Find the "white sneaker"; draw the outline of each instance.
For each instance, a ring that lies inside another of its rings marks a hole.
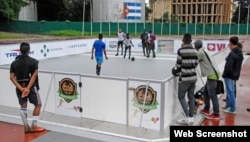
[[[177,123],[185,125],[189,125],[193,124],[194,120],[194,118],[192,117],[186,117],[188,118],[184,118],[177,120]]]
[[[194,122],[194,118],[193,117],[189,117],[187,118],[188,122],[189,123],[193,123]]]

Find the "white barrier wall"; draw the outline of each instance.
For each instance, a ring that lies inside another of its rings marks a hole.
[[[149,81],[148,93],[144,92],[147,83],[145,80],[133,79],[126,79],[106,77],[86,76],[77,74],[59,73],[39,71],[40,93],[43,104],[42,110],[48,112],[75,117],[79,117],[122,124],[126,124],[130,126],[141,126],[148,129],[161,130],[165,129],[176,117],[180,113],[180,109],[177,109],[178,103],[178,98],[176,97],[177,83],[176,78],[165,81]],[[9,69],[0,67],[0,77],[3,81],[1,82],[0,96],[1,94],[0,104],[6,106],[17,108],[19,108],[14,86],[9,79]],[[227,49],[213,56],[218,64],[223,64],[227,55],[229,49]],[[145,108],[146,110],[142,111],[142,100],[146,95],[146,103]],[[33,105],[29,105],[28,109],[33,109]],[[199,81],[196,86],[201,86]],[[82,87],[78,86],[81,81]],[[60,51],[60,56],[64,53]],[[75,51],[70,52],[73,54]],[[49,48],[51,51],[52,47]]]
[[[178,100],[178,90],[177,92],[178,86],[178,78],[175,77],[165,83],[165,91],[164,110],[164,129],[166,129],[173,121],[177,121],[175,119],[179,116],[181,112],[181,108],[180,104]]]
[[[148,83],[144,81],[145,82],[139,81],[129,81],[129,88],[128,99],[129,97],[128,104],[128,112],[129,110],[128,117],[128,125],[131,126],[139,127],[139,126],[156,130],[160,130],[160,114],[161,107],[160,109],[161,96],[162,92],[161,91],[161,84],[159,83],[153,83],[149,81]],[[144,102],[144,98],[145,100],[145,105]],[[146,91],[147,88],[147,93]]]
[[[83,111],[82,116],[84,118],[94,119],[97,120],[117,123],[122,124],[126,124],[127,108],[127,90],[127,80],[118,80],[114,78],[113,79],[92,77],[83,77],[81,78],[82,82],[82,101],[81,99]]]

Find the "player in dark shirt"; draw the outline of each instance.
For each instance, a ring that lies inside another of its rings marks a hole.
[[[16,92],[20,106],[21,106],[20,111],[20,115],[22,119],[24,126],[24,131],[25,133],[34,132],[44,131],[45,129],[37,126],[37,122],[39,118],[41,106],[41,100],[39,94],[37,90],[39,89],[38,80],[38,62],[36,59],[29,57],[30,47],[29,43],[23,42],[20,46],[21,55],[16,58],[11,64],[10,73],[10,79],[12,82],[16,87]],[[34,104],[35,107],[33,111],[33,117],[31,127],[29,125],[27,119],[27,105],[28,99],[30,103]]]
[[[148,34],[145,29],[144,30],[140,37],[142,42],[142,47],[144,56],[148,56],[148,49],[147,51],[148,45]]]

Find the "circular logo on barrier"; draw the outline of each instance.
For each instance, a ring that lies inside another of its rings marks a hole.
[[[72,79],[68,78],[64,78],[60,81],[59,82],[59,88],[58,92],[60,97],[64,99],[65,101],[69,103],[70,102],[75,99],[77,99],[77,95],[79,95],[77,91],[77,83],[75,83]]]
[[[145,85],[141,85],[139,86],[135,89],[134,100],[134,106],[138,108],[143,112],[146,113],[150,111],[150,110],[157,109],[157,105],[159,104],[157,100],[157,93],[152,87],[148,86],[148,87]],[[145,100],[145,104],[144,104],[144,100]],[[143,107],[143,103],[144,105]]]

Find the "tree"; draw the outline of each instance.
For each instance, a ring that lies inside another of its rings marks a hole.
[[[147,21],[149,19],[149,15],[153,12],[152,11],[146,4],[145,6],[145,20]]]
[[[83,7],[84,1],[85,1],[85,21],[90,21],[90,0],[60,0],[54,1],[56,0],[37,0],[38,14],[38,20],[42,20],[53,21],[57,20],[60,21],[70,20],[71,21],[82,21],[83,15]]]
[[[162,17],[158,19],[154,19],[156,23],[157,22],[164,22],[169,23],[170,22],[175,23],[173,22],[178,22],[178,16],[176,15],[171,14],[171,17],[168,16],[170,16],[169,13],[170,12],[165,12]]]
[[[237,23],[245,23],[250,22],[250,21],[247,21],[248,14],[249,14],[250,14],[250,13],[248,13],[249,10],[248,11],[248,7],[250,4],[250,0],[233,0],[236,2],[237,6],[235,11],[233,15],[232,22]],[[240,18],[239,16],[240,14]]]
[[[23,7],[27,5],[28,3],[22,0],[1,0],[0,3],[0,20],[3,21],[10,20],[14,20],[18,19],[18,17],[21,7]]]

